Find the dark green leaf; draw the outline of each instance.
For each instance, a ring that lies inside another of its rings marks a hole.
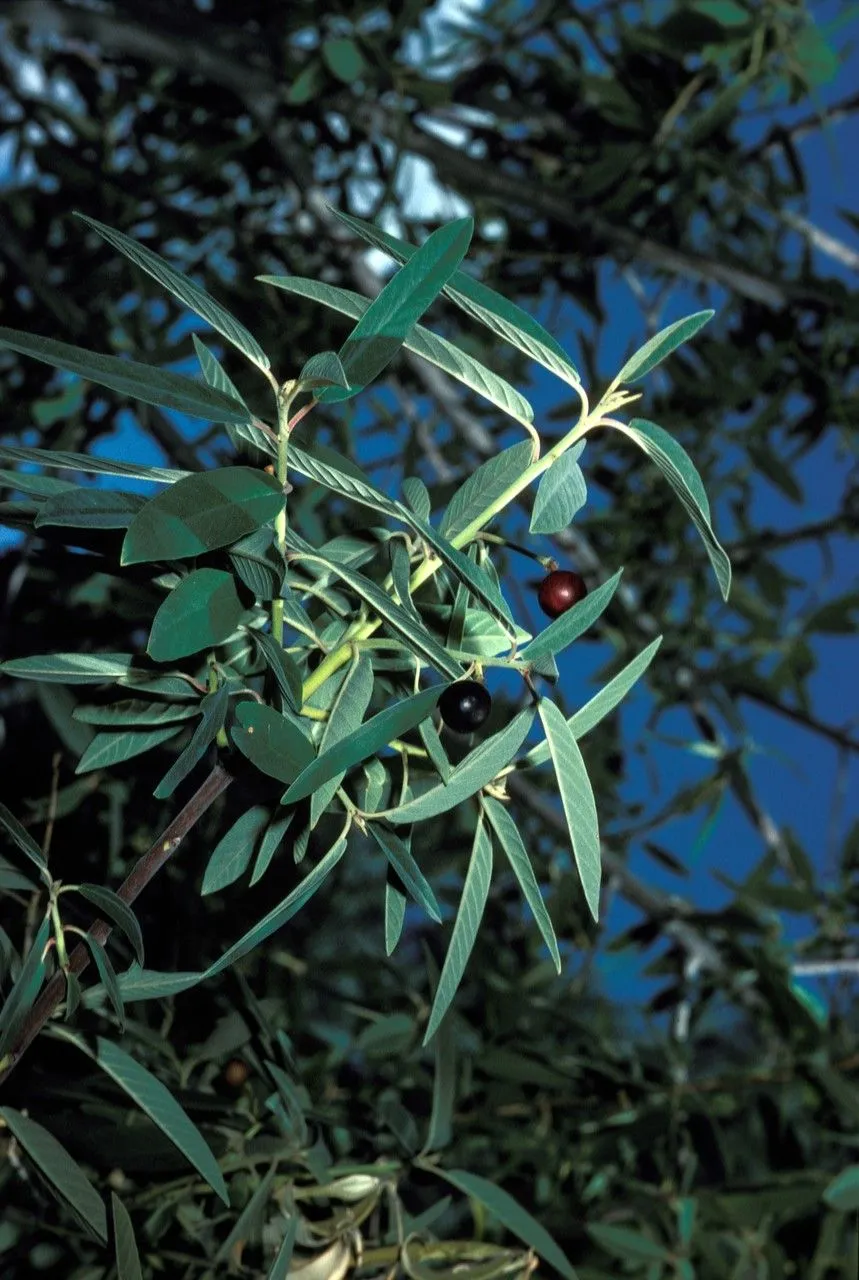
[[[87,653],[61,653],[13,659],[0,663],[0,670],[6,674],[21,679],[30,679],[67,684],[98,684],[112,682],[128,675],[135,660],[134,655],[118,653],[91,654]]]
[[[268,668],[274,677],[280,691],[290,709],[296,712],[300,711],[303,700],[303,686],[300,671],[292,658],[270,633],[251,630],[249,634],[260,650]]]
[[[442,687],[427,689],[384,709],[310,763],[296,779],[281,799],[283,804],[293,804],[309,795],[325,782],[376,754],[391,742],[417,726],[435,707]]]
[[[143,1278],[137,1245],[130,1216],[124,1206],[115,1193],[111,1191],[111,1199],[117,1280],[143,1280]]]
[[[82,936],[84,942],[91,954],[98,973],[100,981],[115,1012],[121,1033],[125,1031],[126,1021],[122,994],[117,976],[104,947],[91,934],[87,933]]]
[[[34,523],[37,528],[48,525],[81,528],[108,529],[126,528],[147,500],[140,495],[113,490],[77,489],[48,498],[41,507]]]
[[[400,348],[410,331],[441,291],[456,269],[467,251],[473,232],[473,221],[470,217],[457,220],[434,231],[424,244],[394,276],[367,309],[340,350],[339,356],[349,384],[348,389],[329,387],[320,392],[318,398],[321,402],[336,402],[349,398],[368,385],[387,365]]]
[[[404,922],[407,903],[406,897],[393,881],[393,876],[389,875],[386,881],[385,898],[385,949],[388,956],[392,954],[396,947],[401,935]]]
[[[0,803],[0,826],[14,843],[38,869],[42,878],[48,886],[51,882],[51,877],[42,850],[32,837],[4,804]]]
[[[107,1215],[101,1198],[81,1168],[52,1134],[33,1120],[11,1107],[0,1107],[0,1115],[23,1149],[61,1198],[102,1243],[107,1243]]]
[[[421,1154],[439,1150],[450,1144],[453,1136],[453,1116],[456,1097],[456,1040],[452,1021],[443,1019],[434,1041],[435,1064],[432,1105],[426,1140]]]
[[[252,701],[244,701],[236,709],[236,723],[231,729],[232,740],[241,752],[262,772],[283,782],[290,782],[315,761],[314,749],[309,739],[293,720],[271,707]]]
[[[275,518],[285,502],[277,479],[261,470],[245,467],[227,467],[189,476],[166,489],[149,501],[132,522],[124,539],[121,561],[123,565],[166,559],[184,558],[232,544]]]
[[[168,798],[199,762],[224,725],[228,703],[228,688],[224,684],[219,689],[204,696],[199,705],[201,719],[190,741],[153,792],[156,799]]]
[[[172,484],[190,474],[186,471],[163,468],[97,457],[87,454],[10,445],[3,443],[0,447],[0,458],[39,465],[50,468],[65,469],[87,473],[115,475],[155,482]]]
[[[78,775],[98,769],[107,768],[135,757],[163,744],[181,732],[182,726],[171,725],[163,728],[131,730],[124,732],[102,732],[95,735],[80,760],[75,771]]]
[[[14,1045],[21,1021],[32,1007],[41,989],[46,973],[46,967],[43,957],[51,932],[51,919],[47,916],[42,922],[35,936],[16,981],[0,1006],[0,1062]]]
[[[322,44],[321,49],[323,59],[331,72],[336,78],[346,84],[353,84],[366,70],[366,63],[359,47],[353,39],[347,37],[326,39]]]
[[[671,1259],[670,1251],[643,1234],[626,1227],[602,1224],[589,1224],[585,1227],[592,1239],[611,1255],[625,1261],[670,1263]]]
[[[348,736],[359,729],[372,697],[374,683],[372,666],[366,654],[361,654],[348,668],[331,707],[319,745],[319,758]],[[318,786],[311,795],[310,824],[312,829],[328,806],[342,782],[345,771],[341,771]]]
[[[295,811],[291,810],[284,815],[276,817],[272,820],[263,837],[254,867],[250,881],[251,886],[255,885],[265,873],[278,850],[289,827],[295,815]]]
[[[232,575],[224,570],[205,568],[195,570],[182,579],[161,604],[154,618],[147,648],[148,655],[156,662],[167,662],[222,644],[234,633],[246,609],[238,596]]]
[[[859,1164],[846,1167],[829,1183],[823,1193],[823,1199],[827,1205],[839,1212],[848,1213],[853,1213],[859,1210]]]
[[[200,713],[200,705],[140,701],[136,700],[122,700],[105,706],[82,704],[75,707],[73,718],[84,723],[104,726],[127,727],[153,726],[181,721],[192,718]]]
[[[299,1222],[298,1213],[293,1213],[288,1220],[285,1235],[273,1264],[268,1273],[266,1280],[288,1280],[290,1273],[292,1258]]]
[[[326,351],[311,357],[304,365],[299,375],[298,382],[302,389],[311,389],[327,386],[337,386],[347,390],[349,386],[348,378],[338,355],[333,351]]]
[[[402,883],[417,904],[423,907],[429,916],[439,924],[441,921],[441,914],[431,887],[421,871],[410,850],[397,834],[378,822],[368,822],[367,828],[383,852]]]
[[[130,907],[113,891],[103,886],[83,883],[76,886],[76,891],[96,906],[103,916],[117,926],[125,935],[133,947],[138,963],[143,967],[144,961],[143,938],[139,923]]]
[[[221,838],[210,856],[204,875],[201,890],[203,896],[216,892],[230,885],[242,876],[252,860],[257,841],[269,820],[269,811],[265,806],[257,805],[250,809],[237,819]]]

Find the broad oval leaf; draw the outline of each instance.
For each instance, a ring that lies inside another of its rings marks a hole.
[[[489,796],[483,798],[484,810],[512,869],[548,949],[558,973],[561,973],[561,959],[554,929],[528,854],[517,826],[509,812],[497,799]]]
[[[216,1159],[199,1130],[169,1091],[153,1074],[117,1045],[101,1037],[96,1037],[94,1047],[82,1037],[64,1028],[57,1028],[57,1034],[76,1046],[97,1063],[137,1104],[163,1132],[228,1207],[230,1203],[228,1191]]]
[[[541,477],[530,522],[530,532],[535,533],[553,534],[567,528],[576,514],[587,502],[587,490],[584,476],[578,461],[586,442],[581,440],[577,445],[563,453]]]
[[[328,387],[319,393],[318,400],[328,403],[348,399],[369,384],[387,365],[400,348],[409,332],[439,294],[467,252],[473,232],[473,220],[468,216],[438,228],[393,277],[369,306],[338,353],[349,384],[348,388]]]
[[[395,872],[416,903],[422,907],[433,920],[441,924],[441,914],[431,887],[419,867],[408,847],[395,832],[387,829],[383,823],[369,822],[368,829]]]
[[[671,324],[664,328],[647,342],[626,362],[613,381],[612,385],[630,384],[645,376],[679,346],[692,338],[716,313],[712,310],[703,310]]]
[[[599,909],[601,878],[601,852],[596,805],[584,761],[573,734],[562,713],[550,700],[542,698],[539,703],[539,711],[555,772],[576,863],[588,907],[595,921],[599,919]]]
[[[452,497],[439,523],[439,532],[448,539],[454,539],[464,531],[492,505],[500,499],[512,484],[520,478],[531,464],[533,451],[531,441],[523,441],[508,448],[485,462],[472,473]]]
[[[182,375],[128,359],[105,355],[51,339],[0,326],[0,346],[4,346],[138,400],[191,416],[213,421],[241,422],[245,420],[247,409],[226,395]]]
[[[252,860],[257,841],[269,819],[269,810],[264,806],[258,805],[251,808],[237,819],[221,838],[209,857],[202,883],[201,894],[205,896],[229,886],[242,876]]]
[[[530,1247],[546,1262],[568,1280],[576,1280],[576,1272],[554,1239],[510,1194],[483,1177],[463,1170],[447,1170],[434,1164],[422,1167],[444,1179],[463,1193],[479,1201],[504,1227]]]
[[[85,214],[75,212],[75,216],[84,222],[115,248],[158,282],[172,294],[208,323],[259,368],[264,371],[270,369],[270,361],[248,330],[220,304],[188,277],[174,268],[164,259],[135,240]]]
[[[488,897],[492,870],[492,844],[481,817],[477,825],[468,868],[450,942],[437,986],[423,1044],[427,1044],[437,1030],[455,995],[461,981],[476,938]]]
[[[519,655],[522,661],[532,662],[547,655],[553,656],[564,649],[587,630],[606,609],[619,585],[624,569],[620,569],[608,580],[578,603],[557,618],[526,646]]]
[[[392,810],[382,811],[382,816],[394,826],[424,821],[456,807],[490,783],[514,758],[528,734],[534,717],[534,709],[529,707],[521,710],[506,727],[479,745],[456,767],[447,783],[442,783]]]
[[[308,765],[284,794],[281,803],[292,804],[306,797],[328,780],[375,755],[392,741],[414,728],[435,708],[443,685],[422,691],[381,711]]]
[[[724,600],[728,599],[731,582],[731,566],[729,558],[716,537],[711,524],[709,503],[700,476],[686,451],[663,429],[650,421],[635,418],[627,425],[616,421],[609,424],[635,441],[659,468],[674,490],[699,533],[703,541],[718,581]]]
[[[76,766],[75,773],[79,775],[129,760],[164,743],[181,732],[182,725],[171,725],[160,728],[131,730],[124,732],[102,732],[95,735]]]
[[[68,1204],[79,1220],[86,1224],[102,1244],[107,1242],[107,1216],[103,1201],[83,1170],[51,1133],[38,1123],[11,1107],[0,1107],[0,1115],[20,1145],[64,1202]]]
[[[460,308],[506,341],[574,387],[580,386],[580,377],[564,351],[548,331],[517,305],[461,271],[457,271],[443,291]],[[401,262],[408,262],[417,251],[415,246],[386,233],[361,219],[330,206],[331,212],[366,241]]]
[[[224,570],[203,568],[191,572],[169,593],[155,614],[146,651],[154,661],[165,662],[184,657],[221,644],[233,634],[245,612],[245,607],[239,598],[232,575]]]
[[[248,700],[240,703],[236,709],[236,722],[231,729],[232,740],[241,752],[262,772],[282,782],[291,782],[316,759],[312,743],[294,721],[269,706]]]
[[[276,478],[261,470],[245,467],[226,467],[188,476],[151,499],[131,523],[123,544],[121,561],[123,565],[189,557],[232,544],[274,519],[283,508],[284,500],[282,489]]]
[[[403,344],[404,348],[421,357],[478,394],[515,420],[526,425],[533,421],[534,412],[528,401],[508,383],[491,370],[447,340],[418,324],[410,332]],[[372,301],[355,292],[320,281],[294,276],[258,276],[259,281],[273,285],[293,294],[315,300],[355,319],[361,319]],[[427,509],[425,518],[430,517]]]
[[[591,699],[566,722],[577,741],[593,728],[619,704],[650,664],[662,642],[662,636],[659,636],[628,664]],[[548,743],[543,742],[528,752],[520,763],[519,768],[538,766],[550,758]]]

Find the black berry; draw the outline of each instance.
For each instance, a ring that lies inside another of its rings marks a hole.
[[[573,571],[556,570],[547,575],[540,585],[538,595],[538,600],[541,608],[546,615],[554,620],[583,599],[587,594],[588,590],[583,578]]]
[[[473,680],[461,680],[447,687],[440,696],[438,705],[442,720],[446,726],[458,733],[467,734],[479,729],[488,718],[492,705],[491,695],[483,684]]]

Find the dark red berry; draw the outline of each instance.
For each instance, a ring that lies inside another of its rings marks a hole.
[[[555,570],[547,575],[540,585],[538,595],[538,600],[541,608],[546,615],[553,619],[557,618],[583,599],[587,595],[588,589],[581,575],[571,571]]]
[[[461,680],[447,687],[440,696],[438,705],[442,720],[448,727],[458,733],[467,734],[479,729],[488,718],[492,705],[491,696],[484,685],[474,680]]]

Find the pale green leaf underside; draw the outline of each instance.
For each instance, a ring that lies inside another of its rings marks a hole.
[[[624,365],[614,379],[614,385],[630,384],[643,377],[659,364],[678,347],[692,338],[716,313],[712,310],[704,310],[673,323],[663,329],[642,346]]]
[[[529,906],[555,965],[557,972],[561,973],[561,960],[554,928],[538,884],[534,870],[518,829],[509,811],[495,798],[488,796],[483,798],[483,807]]]
[[[582,756],[572,732],[560,710],[549,700],[544,698],[539,701],[539,710],[556,776],[577,867],[588,907],[594,919],[598,921],[601,878],[601,854],[597,812],[593,793]]]

